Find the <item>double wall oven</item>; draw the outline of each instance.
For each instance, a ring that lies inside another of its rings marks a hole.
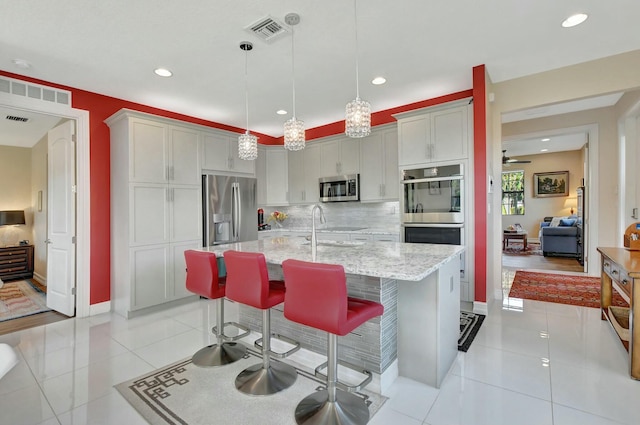
[[[401,217],[404,242],[417,243],[449,244],[464,245],[464,226],[465,208],[463,164],[448,165],[402,170],[402,181],[403,195],[401,199]],[[461,259],[461,276],[464,276],[464,253]]]

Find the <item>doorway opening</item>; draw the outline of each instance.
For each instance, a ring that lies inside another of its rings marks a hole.
[[[73,162],[75,169],[75,186],[69,189],[74,192],[76,203],[74,210],[76,217],[74,221],[75,235],[73,240],[74,248],[73,262],[71,266],[72,272],[63,277],[70,292],[64,296],[70,297],[71,308],[75,310],[75,317],[85,317],[89,315],[90,250],[89,213],[89,115],[88,111],[75,109],[68,106],[26,98],[19,98],[0,92],[0,107],[20,113],[40,114],[56,118],[57,122],[70,121],[75,122],[75,155]],[[33,204],[37,209],[39,196]]]

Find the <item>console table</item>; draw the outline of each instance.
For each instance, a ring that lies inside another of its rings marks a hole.
[[[0,247],[0,279],[5,280],[33,278],[34,264],[34,245],[20,245],[18,246],[12,246]]]
[[[601,319],[609,321],[621,342],[627,350],[629,355],[629,366],[630,374],[633,379],[640,380],[640,251],[632,251],[622,248],[608,248],[599,247],[597,250],[602,254],[601,283]],[[612,297],[614,289],[629,303],[629,308],[624,308],[612,306]],[[638,283],[634,282],[638,278]]]

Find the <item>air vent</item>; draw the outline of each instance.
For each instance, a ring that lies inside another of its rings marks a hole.
[[[276,39],[287,33],[288,31],[283,23],[276,20],[270,16],[261,19],[245,28],[248,32],[252,33],[261,39],[267,42],[271,42]]]
[[[8,120],[20,122],[27,122],[29,119],[30,118],[14,116],[10,115],[7,115],[6,118]]]
[[[4,94],[26,98],[31,98],[31,99],[71,106],[71,93],[70,91],[58,89],[10,78],[0,77],[0,95]]]

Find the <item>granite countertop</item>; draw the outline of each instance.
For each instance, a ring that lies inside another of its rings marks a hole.
[[[443,265],[465,250],[463,246],[453,245],[419,244],[390,242],[318,241],[316,262],[342,265],[347,273],[374,277],[413,281],[420,281]],[[302,237],[275,237],[262,240],[228,244],[206,247],[202,249],[221,255],[228,250],[237,250],[247,252],[260,252],[264,254],[268,263],[280,265],[287,259],[296,259],[304,261],[312,261],[310,243]]]

